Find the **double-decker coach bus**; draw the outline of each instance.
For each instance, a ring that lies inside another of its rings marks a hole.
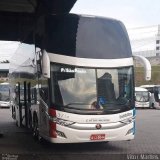
[[[89,142],[110,141],[129,140],[134,139],[135,129],[134,75],[133,56],[131,50],[130,42],[124,25],[120,21],[107,18],[92,16],[69,14],[70,15],[51,16],[46,18],[46,30],[42,48],[27,44],[22,43],[19,49],[13,59],[10,71],[10,82],[15,93],[14,95],[12,108],[16,113],[15,119],[19,126],[24,125],[32,129],[34,137],[39,138],[41,137],[53,143],[66,143]],[[144,62],[146,70],[146,78],[150,79],[150,65],[146,59],[138,57]],[[23,100],[20,99],[21,88],[24,88],[23,96]],[[29,62],[30,69],[26,68],[26,61]],[[14,78],[15,72],[19,73],[19,77]],[[35,76],[26,77],[31,74]],[[16,60],[18,55],[19,61]],[[23,75],[20,74],[23,70]],[[24,109],[26,111],[19,111]]]

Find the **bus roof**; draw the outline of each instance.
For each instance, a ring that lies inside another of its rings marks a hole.
[[[160,87],[160,85],[142,85],[139,87],[145,88],[149,88],[156,87]]]
[[[0,85],[9,85],[9,83],[7,82],[2,82],[4,83],[0,83]]]
[[[147,89],[140,87],[135,87],[135,91],[149,91]]]

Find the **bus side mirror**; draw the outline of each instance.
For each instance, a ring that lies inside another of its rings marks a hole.
[[[140,61],[144,67],[145,73],[145,80],[147,81],[151,80],[151,64],[150,63],[145,57],[137,55],[134,55],[134,58]]]
[[[48,78],[50,78],[50,60],[48,55],[46,51],[43,52],[42,61],[42,73],[43,77]]]

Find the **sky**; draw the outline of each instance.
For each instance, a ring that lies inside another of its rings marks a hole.
[[[124,23],[127,28],[133,28],[143,26],[149,26],[156,25],[160,23],[160,18],[157,17],[160,15],[160,0],[78,0],[75,5],[71,11],[71,12],[75,13],[86,14],[96,15],[113,18],[120,20]]]
[[[76,3],[71,11],[71,13],[73,13],[95,15],[117,19],[123,22],[126,27],[133,45],[133,50],[138,50],[141,43],[146,43],[151,41],[154,37],[157,32],[157,25],[160,24],[160,0],[77,0],[77,2]],[[16,50],[18,48],[19,44],[14,42],[0,42],[0,61],[7,59],[10,59],[13,54]],[[140,40],[144,38],[148,38],[148,40],[143,42],[144,41]],[[153,49],[153,45],[152,43],[152,47]],[[139,44],[138,48],[137,46]]]

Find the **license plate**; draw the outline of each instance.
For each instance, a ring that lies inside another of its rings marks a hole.
[[[90,136],[90,140],[104,140],[105,138],[105,134],[93,134]]]

